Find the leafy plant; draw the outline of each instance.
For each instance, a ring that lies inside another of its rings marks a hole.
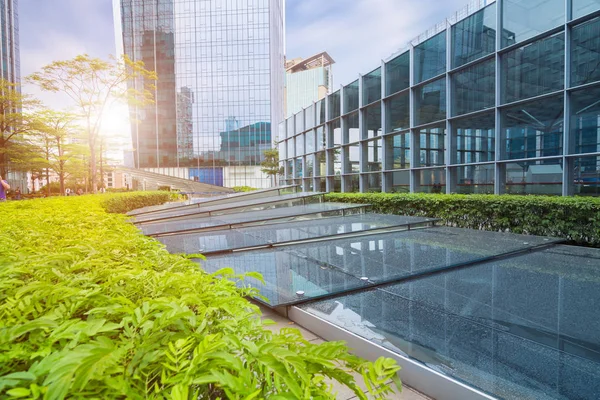
[[[52,198],[0,204],[0,378],[0,398],[60,399],[64,398],[193,399],[260,399],[336,398],[328,382],[335,380],[349,387],[361,398],[366,398],[354,380],[352,371],[358,372],[375,398],[384,398],[391,389],[386,382],[395,377],[399,368],[393,360],[382,358],[373,364],[350,355],[342,342],[331,342],[318,345],[304,340],[297,329],[282,329],[278,335],[263,328],[258,308],[243,297],[255,294],[252,288],[236,288],[236,281],[244,278],[227,269],[208,275],[189,259],[168,253],[161,244],[140,234],[124,215],[107,213],[103,208],[120,212],[169,200],[169,192]]]

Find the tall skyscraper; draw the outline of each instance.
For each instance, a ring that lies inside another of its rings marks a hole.
[[[16,83],[20,82],[20,67],[19,44],[18,9],[18,0],[0,0],[0,24],[1,32],[0,36],[1,44],[1,57],[0,70],[2,78],[11,82]]]
[[[304,59],[302,58],[297,58],[290,60],[285,63],[286,76],[285,87],[286,113],[286,118],[291,116],[296,113],[309,106],[314,102],[321,100],[330,92],[333,82],[332,66],[335,62],[327,52],[323,52]]]
[[[143,61],[148,69],[156,71],[158,76],[154,104],[141,107],[131,106],[134,158],[135,166],[161,173],[191,178],[209,183],[230,186],[244,185],[262,187],[269,185],[270,179],[259,171],[265,149],[271,148],[274,136],[270,130],[284,118],[283,82],[284,78],[284,0],[114,0],[118,47],[134,61]],[[142,82],[136,81],[129,84],[141,88]]]

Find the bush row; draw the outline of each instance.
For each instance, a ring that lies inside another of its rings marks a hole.
[[[490,195],[395,194],[387,193],[331,193],[326,196],[328,201],[372,204],[374,211],[382,213],[441,218],[446,225],[465,228],[510,232],[544,236],[560,237],[566,239],[572,244],[600,247],[600,199],[583,197],[562,197]]]
[[[256,307],[243,298],[256,293],[251,289],[237,288],[232,270],[224,270],[212,275],[204,273],[189,259],[168,253],[157,241],[143,236],[123,215],[107,213],[102,206],[122,212],[136,205],[151,205],[168,198],[145,192],[106,199],[107,195],[52,198],[20,202],[0,203],[0,365],[0,398],[194,399],[335,398],[328,383],[333,379],[349,387],[360,397],[365,398],[350,372],[357,371],[380,398],[384,398],[390,387],[385,384],[399,369],[393,360],[381,359],[374,363],[366,362],[348,354],[346,347],[338,342],[315,344],[304,340],[296,329],[287,328],[276,334],[264,329]]]
[[[178,195],[163,191],[159,191],[155,192],[139,192],[117,193],[105,194],[102,200],[102,205],[107,212],[112,213],[125,213],[140,208],[157,205],[161,205],[171,200],[175,200]]]

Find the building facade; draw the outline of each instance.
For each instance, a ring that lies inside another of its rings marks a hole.
[[[306,58],[298,58],[287,61],[285,65],[286,72],[285,89],[286,119],[287,118],[307,107],[313,103],[322,99],[330,92],[333,82],[332,66],[335,62],[326,51]]]
[[[264,159],[263,152],[273,146],[271,128],[283,119],[284,7],[283,0],[115,0],[115,20],[123,52],[135,61],[144,61],[146,68],[156,71],[158,79],[154,95],[156,103],[146,106],[130,108],[132,119],[131,125],[135,167],[224,186],[241,186],[266,187],[271,180],[260,172],[260,162]],[[129,82],[132,87],[142,87],[143,82]]]
[[[577,195],[600,195],[600,2],[596,0],[480,0],[412,41],[406,48],[384,61],[373,70],[281,123],[279,127],[279,150],[286,183],[300,183],[307,189],[352,192],[418,192]]]

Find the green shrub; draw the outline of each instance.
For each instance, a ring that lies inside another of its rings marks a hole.
[[[174,197],[170,192],[159,191],[161,192],[139,192],[117,193],[104,195],[102,201],[102,205],[107,212],[112,213],[125,213],[132,210],[149,206],[160,205],[177,198],[177,193]]]
[[[69,398],[126,399],[260,399],[334,398],[327,384],[329,378],[340,381],[365,399],[350,373],[358,370],[381,399],[390,388],[385,384],[399,369],[393,360],[382,358],[373,364],[349,355],[343,343],[333,342],[317,345],[303,340],[296,329],[283,329],[279,335],[263,329],[256,307],[242,297],[256,293],[251,288],[238,289],[230,269],[211,275],[202,272],[196,263],[177,255],[170,254],[155,240],[145,237],[121,215],[105,213],[102,204],[109,195],[41,199],[0,204],[0,377],[0,398],[17,397],[55,399]],[[150,192],[123,196],[106,201],[121,211],[138,202],[163,199]]]
[[[252,187],[246,186],[235,186],[231,188],[235,191],[233,192],[248,192],[258,190],[258,189]]]
[[[516,196],[506,195],[465,195],[366,193],[330,193],[325,197],[330,201],[372,204],[375,212],[441,218],[446,225],[465,228],[518,233],[564,238],[573,244],[600,247],[600,198],[576,197]]]

